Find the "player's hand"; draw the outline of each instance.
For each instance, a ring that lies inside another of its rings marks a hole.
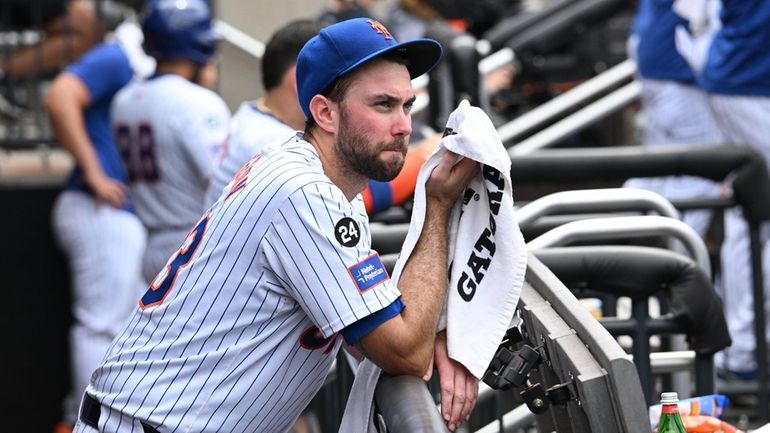
[[[441,204],[445,208],[451,208],[457,199],[467,186],[471,180],[477,173],[479,168],[479,164],[471,159],[465,158],[456,163],[458,155],[451,151],[447,151],[442,155],[442,159],[435,168],[426,184],[426,193],[429,203]]]
[[[104,202],[116,208],[120,208],[125,204],[127,187],[123,184],[108,177],[102,172],[97,173],[93,173],[85,175],[85,181],[90,187],[99,202]]]
[[[437,335],[434,356],[434,362],[439,375],[441,402],[441,413],[449,428],[452,432],[462,423],[467,421],[476,403],[478,393],[479,381],[461,364],[449,358],[446,343],[446,333],[442,332]]]

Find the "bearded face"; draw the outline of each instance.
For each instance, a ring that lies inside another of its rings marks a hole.
[[[405,138],[401,137],[397,138],[392,141],[381,141],[373,144],[364,129],[351,123],[347,111],[344,107],[341,111],[340,127],[335,144],[335,150],[353,171],[367,178],[384,182],[390,181],[396,177],[403,167],[408,146]]]

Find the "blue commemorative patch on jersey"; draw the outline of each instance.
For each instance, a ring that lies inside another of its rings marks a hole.
[[[383,282],[390,278],[378,254],[374,253],[365,259],[355,264],[348,268],[349,273],[356,285],[359,292],[362,293]]]

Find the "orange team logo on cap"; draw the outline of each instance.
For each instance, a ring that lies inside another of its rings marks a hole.
[[[367,20],[367,21],[376,32],[383,35],[386,40],[388,40],[392,39],[392,36],[388,30],[383,24],[378,21],[371,19]]]

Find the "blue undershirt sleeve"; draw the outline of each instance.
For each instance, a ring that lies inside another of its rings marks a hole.
[[[399,314],[403,310],[405,306],[400,297],[386,307],[370,315],[363,318],[348,326],[340,331],[346,342],[350,345],[356,344],[359,340],[371,332],[381,324],[394,317]]]

